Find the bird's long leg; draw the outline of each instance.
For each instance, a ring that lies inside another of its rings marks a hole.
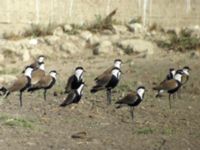
[[[43,95],[44,93],[44,99],[46,102],[46,96],[47,90],[45,88]]]
[[[20,91],[19,99],[20,101],[20,105],[22,108],[23,103],[22,105],[22,92]]]
[[[173,100],[175,100],[176,96],[177,95],[173,94]]]
[[[169,94],[169,107],[171,110],[171,94]]]
[[[134,120],[134,107],[130,107],[130,112],[132,120],[133,122]]]
[[[111,93],[111,89],[107,89],[107,104],[110,105],[111,103],[111,98],[112,100]]]
[[[181,88],[182,88],[181,86],[177,92],[177,95],[180,100],[181,97]]]

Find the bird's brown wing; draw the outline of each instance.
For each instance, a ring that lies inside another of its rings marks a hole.
[[[112,74],[106,74],[97,80],[96,81],[96,86],[103,87],[105,87],[111,79],[112,78]]]
[[[12,85],[8,87],[8,91],[12,92],[21,90],[22,89],[25,87],[28,81],[27,77],[23,75],[23,76],[18,77],[13,83]]]
[[[31,86],[34,88],[43,88],[48,87],[52,80],[52,77],[49,75],[45,75],[47,76],[43,76],[40,81],[39,81],[35,84]]]
[[[113,67],[113,66],[109,68],[102,73],[102,74],[95,78],[95,81],[97,81],[104,77],[106,74],[111,74]]]
[[[31,75],[32,76],[31,79],[31,84],[35,84],[41,80],[41,78],[45,76],[45,72],[43,70],[39,69],[38,69],[34,71],[33,71]]]
[[[136,92],[132,92],[128,94],[124,97],[115,103],[118,104],[130,104],[134,103],[137,99],[137,93]]]
[[[71,91],[71,86],[74,76],[73,75],[69,77],[67,83],[65,87],[65,92],[67,92],[67,93]]]
[[[173,79],[169,80],[166,80],[160,83],[160,85],[159,85],[153,89],[157,90],[168,90],[166,91],[173,89],[175,89],[178,85],[177,81]]]

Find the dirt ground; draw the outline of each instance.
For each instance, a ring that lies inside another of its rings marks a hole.
[[[13,93],[6,99],[1,99],[0,112],[0,149],[5,150],[50,150],[48,149],[57,150],[129,150],[200,150],[200,106],[199,97],[200,93],[199,64],[199,59],[191,59],[188,54],[163,53],[158,55],[150,56],[145,58],[134,56],[101,56],[83,55],[75,56],[66,59],[62,58],[50,58],[46,60],[46,69],[49,70],[54,68],[59,72],[58,81],[54,88],[48,91],[47,101],[43,101],[42,91],[31,94],[25,92],[23,96],[23,108],[19,107],[18,93]],[[169,109],[167,93],[161,98],[155,98],[156,92],[152,90],[154,83],[158,83],[165,78],[167,72],[170,67],[180,68],[186,65],[190,66],[192,70],[190,79],[185,88],[183,88],[181,98],[177,98],[173,101],[171,110]],[[113,92],[113,103],[110,107],[106,105],[106,94],[104,90],[93,95],[89,92],[92,85],[94,84],[93,79],[109,66],[113,64],[113,60],[118,57],[124,61],[122,68],[123,74],[120,82]],[[53,96],[54,91],[60,93],[63,89],[67,79],[77,65],[83,66],[88,71],[84,74],[84,78],[87,85],[84,89],[84,95],[81,101],[77,106],[76,104],[63,108],[58,105],[62,102],[64,95]],[[114,102],[124,95],[130,90],[134,90],[140,85],[144,85],[148,91],[146,92],[144,100],[135,110],[135,119],[133,123],[131,119],[128,108],[115,109]],[[72,138],[71,136],[79,132],[85,132],[84,138]],[[19,63],[18,74],[24,64]],[[16,69],[16,63],[12,67]]]

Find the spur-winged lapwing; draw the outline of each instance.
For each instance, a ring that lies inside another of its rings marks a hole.
[[[8,88],[4,87],[3,86],[3,90],[5,94],[4,94],[6,98],[9,94],[10,96],[10,93],[17,91],[21,92],[20,93],[19,98],[20,102],[20,106],[22,106],[22,93],[30,86],[31,82],[31,76],[33,69],[31,66],[27,66],[25,69],[24,74],[17,78],[11,85],[12,86],[6,87]]]
[[[99,80],[101,78],[106,74],[111,74],[114,67],[121,69],[119,68],[121,68],[122,60],[120,59],[115,59],[114,64],[114,66],[109,67],[109,68],[102,73],[102,74],[95,78],[95,81]]]
[[[180,70],[176,71],[176,73],[174,79],[168,80],[166,80],[160,83],[161,84],[153,88],[153,89],[158,91],[158,94],[155,96],[157,97],[163,92],[165,91],[168,92],[169,96],[169,106],[171,109],[171,95],[173,95],[173,99],[175,95],[174,94],[179,90],[182,85],[181,83],[181,79],[183,74],[183,71],[181,70]]]
[[[81,84],[82,84],[83,80],[83,73],[86,71],[82,68],[84,67],[77,67],[76,66],[75,73],[68,78],[67,84],[66,84],[64,93],[68,93],[72,90],[74,90],[78,89]]]
[[[55,85],[56,81],[57,72],[55,70],[51,70],[53,71],[50,71],[48,75],[43,76],[40,80],[40,81],[33,85],[32,84],[28,90],[28,92],[31,92],[42,89],[44,90],[43,94],[44,96],[44,100],[46,100],[46,96],[47,90],[51,88]]]
[[[85,84],[84,83],[83,81],[80,86],[75,90],[71,90],[67,97],[65,99],[60,105],[62,107],[64,107],[73,103],[79,103],[79,101],[80,101],[83,94],[83,88]]]
[[[138,106],[144,98],[145,88],[144,86],[139,86],[136,91],[132,92],[128,94],[124,97],[115,103],[119,105],[115,108],[121,108],[123,106],[128,106],[130,107],[130,111],[132,120],[134,119],[134,107]]]
[[[38,83],[41,79],[42,78],[45,76],[45,71],[44,62],[43,62],[39,64],[39,68],[34,70],[33,71],[31,75],[32,76],[31,79],[31,84],[33,85]]]
[[[44,63],[45,56],[43,55],[39,55],[35,61],[30,65],[33,69],[35,69],[39,68],[40,64],[43,63]]]
[[[103,90],[107,90],[107,98],[108,104],[111,104],[111,90],[117,86],[119,82],[121,74],[121,70],[119,68],[115,67],[113,68],[111,73],[104,74],[103,77],[102,75],[100,79],[99,77],[97,81],[96,79],[96,85],[92,87],[91,92],[92,93],[96,93],[98,91]]]

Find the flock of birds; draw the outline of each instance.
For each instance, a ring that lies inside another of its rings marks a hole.
[[[52,88],[55,85],[56,81],[57,72],[54,70],[50,71],[47,75],[45,72],[44,62],[45,56],[40,55],[35,62],[28,66],[23,70],[23,74],[19,77],[8,87],[4,86],[0,87],[1,96],[8,97],[12,92],[19,91],[20,106],[22,106],[22,95],[24,91],[33,92],[39,90],[43,90],[44,101],[46,97],[47,90]],[[189,73],[191,69],[187,65],[181,69],[176,70],[171,68],[165,79],[156,86],[152,88],[158,92],[156,97],[160,97],[164,91],[169,94],[169,106],[171,109],[171,95],[174,99],[176,93],[180,96],[181,87],[186,84],[189,78]],[[95,93],[99,91],[106,90],[107,96],[107,105],[111,104],[112,100],[112,91],[118,84],[120,80],[121,73],[121,66],[122,62],[120,59],[116,59],[113,66],[104,71],[102,74],[95,78],[95,85],[91,88],[90,92]],[[69,77],[66,85],[64,89],[66,96],[64,100],[59,106],[64,107],[73,103],[77,103],[80,101],[83,94],[83,89],[85,85],[83,79],[83,75],[85,71],[83,67],[76,67],[74,74]],[[145,90],[145,86],[139,86],[136,90],[128,94],[124,97],[116,102],[117,106],[116,108],[120,108],[123,106],[129,106],[132,119],[134,118],[134,107],[138,106],[144,98]]]

